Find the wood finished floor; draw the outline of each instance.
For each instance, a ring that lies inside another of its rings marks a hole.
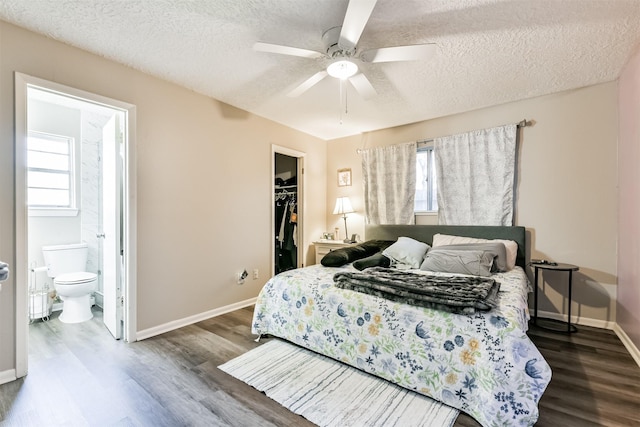
[[[261,393],[220,371],[217,366],[259,345],[250,333],[252,308],[246,308],[132,344],[113,340],[102,323],[100,310],[92,321],[74,325],[63,325],[56,316],[47,322],[38,322],[30,325],[30,349],[29,374],[25,378],[0,386],[0,426],[311,426],[309,422],[285,409]],[[569,336],[532,328],[529,334],[553,369],[553,379],[540,402],[540,419],[536,426],[640,426],[640,370],[615,334],[610,331],[580,326],[580,332]],[[473,419],[461,413],[455,426],[480,426]]]

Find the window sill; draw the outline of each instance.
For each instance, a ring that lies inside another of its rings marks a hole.
[[[28,208],[28,215],[31,217],[68,217],[77,216],[79,211],[78,209],[70,209],[66,208],[54,209],[55,208],[48,209]]]
[[[438,215],[438,211],[415,211],[414,214],[416,216],[436,216]]]

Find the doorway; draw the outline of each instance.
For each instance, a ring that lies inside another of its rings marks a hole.
[[[135,248],[133,244],[134,212],[132,193],[134,183],[133,134],[135,110],[132,105],[25,75],[16,72],[16,285],[16,376],[24,376],[27,372],[29,322],[42,319],[52,310],[63,308],[62,302],[57,299],[42,256],[42,247],[81,242],[87,246],[86,271],[97,275],[97,288],[91,302],[101,309],[105,327],[115,339],[135,340],[135,302],[131,297],[135,292]],[[42,158],[40,164],[33,159]]]
[[[273,146],[272,154],[273,212],[272,218],[273,240],[272,275],[292,269],[304,266],[303,255],[303,221],[304,153],[278,146]]]

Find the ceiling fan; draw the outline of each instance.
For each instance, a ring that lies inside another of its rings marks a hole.
[[[358,42],[376,4],[377,0],[350,0],[347,9],[342,26],[333,27],[323,33],[322,38],[325,49],[325,53],[316,51],[288,46],[261,42],[255,43],[253,47],[256,51],[288,55],[314,59],[325,58],[331,61],[325,70],[319,71],[289,92],[286,96],[297,97],[323,79],[328,75],[351,83],[362,98],[368,99],[376,95],[376,91],[367,77],[359,70],[358,61],[371,63],[422,60],[428,59],[435,53],[436,45],[432,43],[415,45],[376,48],[359,52],[357,48]]]

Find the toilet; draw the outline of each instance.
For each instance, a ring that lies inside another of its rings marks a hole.
[[[52,278],[56,292],[63,302],[63,310],[59,317],[60,321],[67,323],[78,323],[86,321],[93,317],[91,309],[91,295],[97,288],[97,275],[86,271],[88,248],[87,243],[42,246],[43,254],[48,276]]]

